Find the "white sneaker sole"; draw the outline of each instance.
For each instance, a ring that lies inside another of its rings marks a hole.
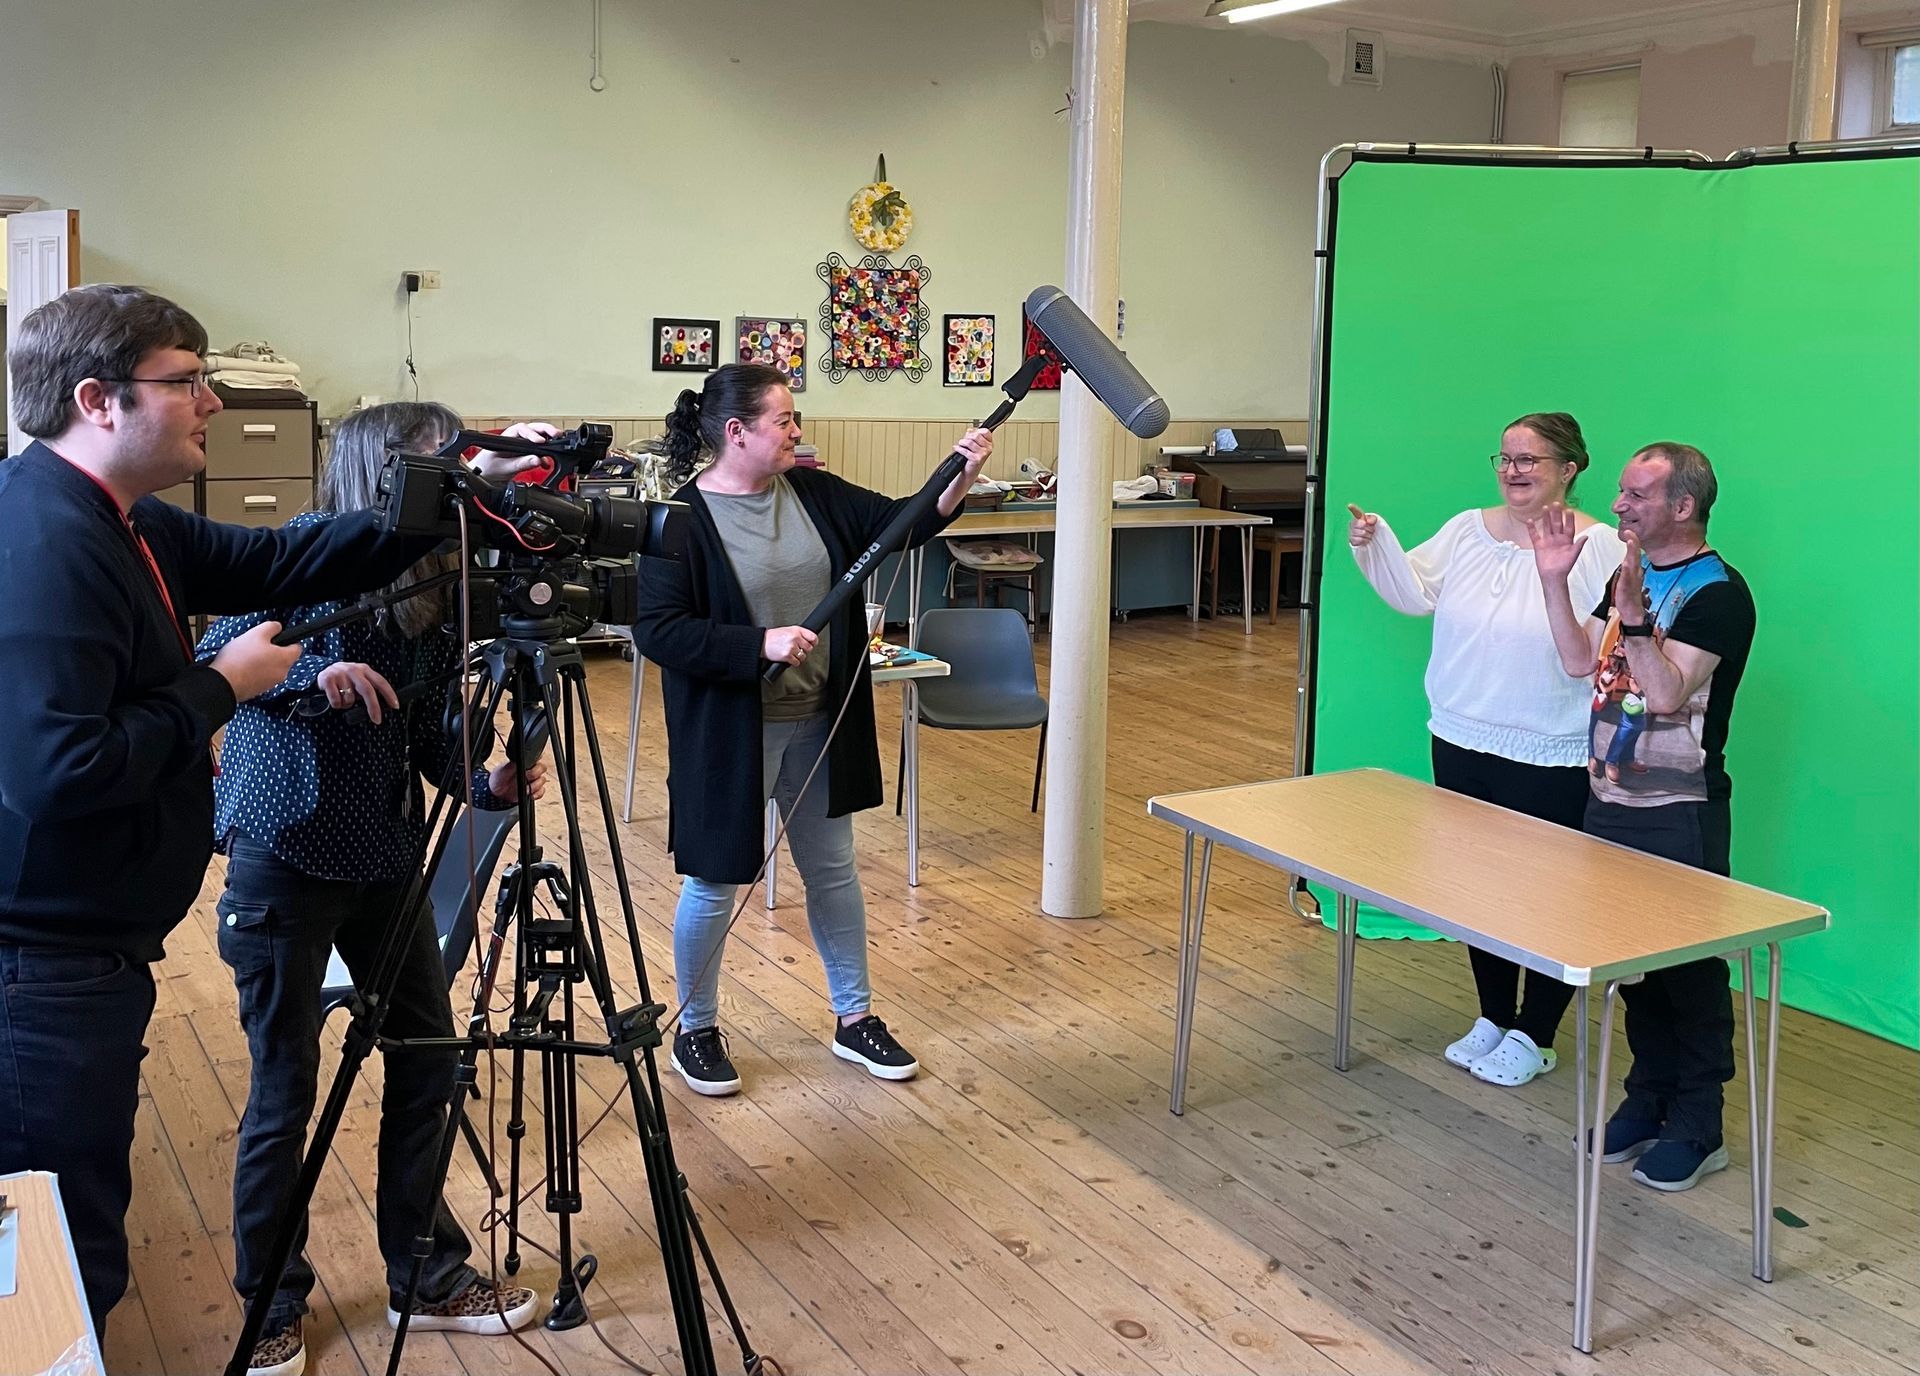
[[[264,1366],[249,1366],[247,1376],[302,1376],[306,1367],[306,1352],[303,1344],[300,1350],[283,1362]]]
[[[741,1087],[741,1080],[737,1077],[731,1080],[717,1081],[700,1079],[690,1074],[681,1064],[676,1057],[670,1053],[670,1067],[682,1076],[689,1089],[696,1093],[709,1097],[726,1097],[737,1093]]]
[[[835,1057],[861,1065],[873,1076],[891,1081],[906,1081],[915,1077],[920,1069],[917,1061],[901,1066],[892,1066],[873,1061],[855,1050],[850,1049],[835,1041],[830,1046]]]
[[[1677,1181],[1657,1181],[1645,1176],[1637,1167],[1631,1176],[1635,1181],[1651,1188],[1665,1192],[1679,1192],[1692,1188],[1705,1176],[1726,1168],[1730,1158],[1724,1145],[1707,1156],[1696,1170],[1689,1176]]]
[[[409,1319],[408,1332],[456,1332],[482,1335],[503,1336],[526,1326],[533,1320],[538,1303],[538,1296],[530,1296],[526,1301],[501,1313],[491,1313],[468,1317],[446,1317],[415,1314]],[[397,1329],[400,1315],[390,1306],[386,1311],[389,1327]]]

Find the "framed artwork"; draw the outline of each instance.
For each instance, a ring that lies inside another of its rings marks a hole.
[[[1040,372],[1033,385],[1033,390],[1060,390],[1064,359],[1034,324],[1027,318],[1024,303],[1022,309],[1022,362],[1037,355],[1046,357],[1049,362]]]
[[[884,254],[867,254],[854,264],[831,252],[815,269],[828,290],[820,311],[820,323],[830,346],[824,365],[829,380],[838,383],[855,371],[868,381],[879,381],[894,373],[904,373],[910,381],[919,382],[932,365],[922,345],[931,317],[923,295],[932,273],[915,255],[896,267]]]
[[[720,335],[720,321],[714,320],[655,318],[653,322],[653,371],[709,371],[718,365],[717,346]]]
[[[994,355],[995,317],[991,315],[948,315],[942,317],[942,338],[944,342],[943,385],[954,387],[989,387],[993,385],[995,368]]]
[[[802,319],[754,316],[736,316],[736,352],[734,361],[774,367],[787,377],[790,390],[796,393],[804,391],[807,371],[807,322]]]

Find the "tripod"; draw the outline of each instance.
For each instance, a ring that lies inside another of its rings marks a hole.
[[[443,1191],[482,1049],[506,1048],[513,1056],[506,1270],[517,1272],[527,1059],[531,1052],[541,1066],[546,1210],[555,1216],[560,1274],[546,1326],[560,1331],[588,1321],[584,1292],[598,1266],[592,1254],[574,1255],[573,1217],[582,1207],[577,1065],[579,1056],[606,1056],[623,1068],[638,1133],[681,1356],[687,1376],[706,1376],[717,1371],[692,1246],[696,1242],[750,1376],[758,1376],[768,1360],[753,1351],[688,1198],[687,1185],[673,1158],[655,1055],[665,1005],[652,1000],[580,652],[563,638],[569,628],[556,618],[508,617],[481,657],[486,671],[466,701],[461,727],[477,753],[504,694],[516,723],[506,751],[523,778],[538,755],[522,726],[542,713],[550,731],[555,783],[564,810],[567,854],[565,866],[545,858],[535,832],[533,799],[523,787],[518,802],[518,858],[503,877],[491,938],[482,949],[473,1008],[464,1037],[391,1041],[393,1047],[459,1049],[436,1165],[435,1192]],[[416,877],[391,921],[369,985],[357,999],[340,1063],[307,1150],[299,1178],[228,1366],[227,1376],[244,1376],[356,1078],[375,1044],[402,970],[408,923],[422,919],[424,888]],[[577,802],[578,736],[583,734],[641,1002],[622,1009],[616,1002],[585,852]],[[425,1234],[414,1239],[412,1268],[386,1370],[396,1374],[433,1239]],[[446,780],[428,819],[433,865],[439,865],[453,836],[460,809]],[[504,1033],[490,1031],[489,1010],[510,932],[515,938],[512,1013]],[[577,1002],[584,995],[605,1034],[601,1040],[581,1040],[575,1025]],[[548,911],[536,917],[535,901],[544,891]]]

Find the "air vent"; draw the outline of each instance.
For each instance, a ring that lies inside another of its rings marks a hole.
[[[1346,58],[1342,84],[1378,87],[1382,85],[1382,70],[1385,55],[1380,32],[1348,29],[1346,33]]]

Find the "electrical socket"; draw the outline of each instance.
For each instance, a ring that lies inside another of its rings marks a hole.
[[[440,270],[407,270],[403,272],[403,284],[409,292],[439,290],[442,284],[442,276]]]

